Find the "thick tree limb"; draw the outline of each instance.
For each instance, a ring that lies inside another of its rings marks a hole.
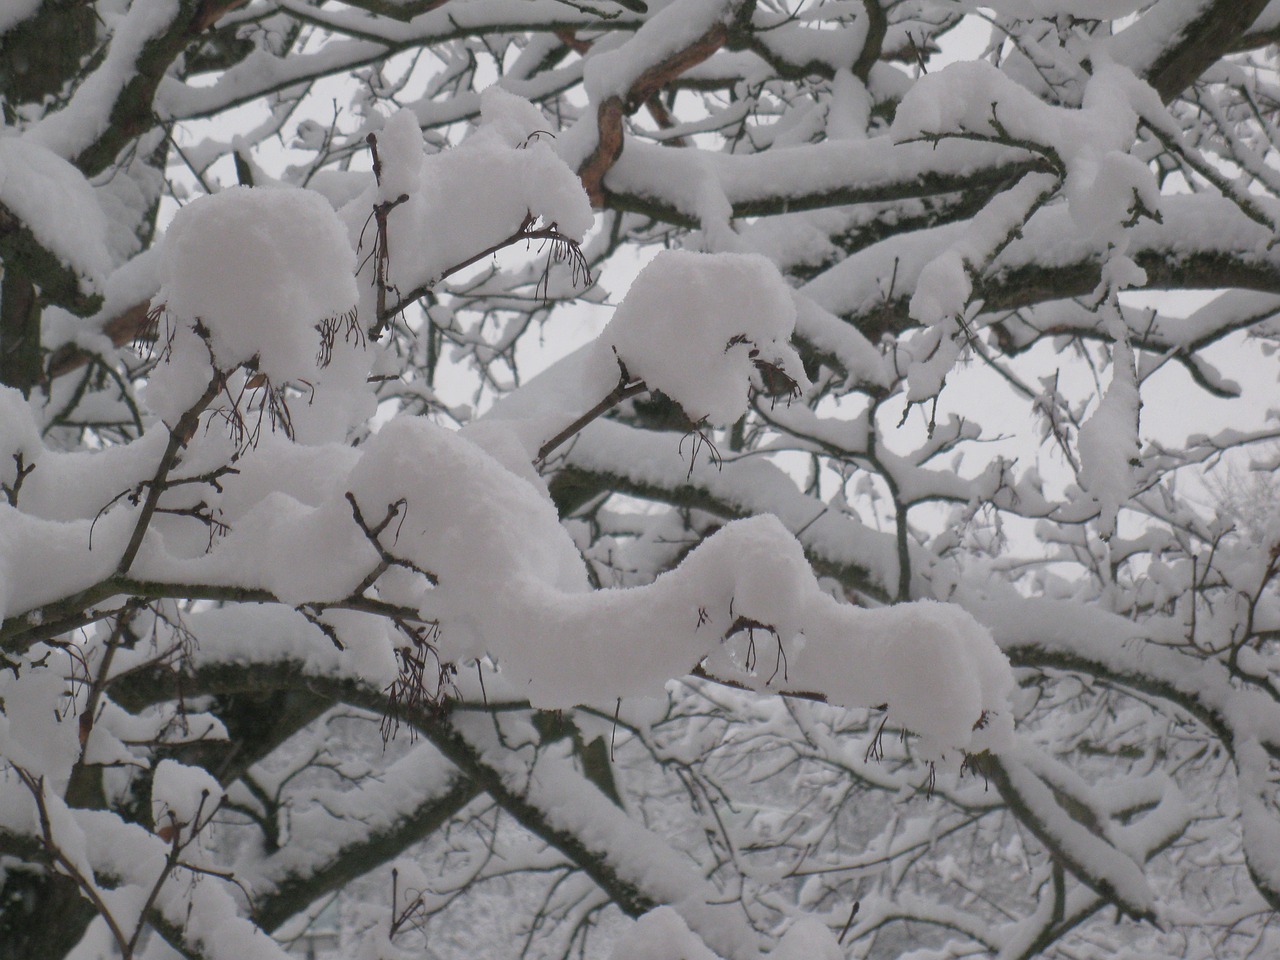
[[[331,841],[320,845],[324,853],[322,857],[308,857],[309,852],[287,847],[278,857],[285,865],[284,873],[273,873],[273,858],[269,858],[255,868],[262,879],[246,876],[254,891],[253,909],[255,921],[266,930],[273,930],[317,900],[400,855],[408,848],[428,838],[467,806],[482,791],[474,782],[455,771],[436,792],[392,800],[397,806],[413,800],[415,808],[392,819],[380,818],[363,835],[353,836],[334,846]],[[378,804],[378,810],[388,805],[383,802]]]
[[[1267,6],[1267,0],[1160,0],[1140,15],[1137,20],[1111,39],[1108,45],[1117,61],[1131,67],[1154,87],[1167,104],[1193,83],[1211,66],[1235,47],[1239,39]]]

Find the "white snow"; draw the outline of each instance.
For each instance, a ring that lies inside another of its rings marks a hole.
[[[584,87],[593,103],[602,103],[609,95],[624,95],[645,70],[687,47],[718,24],[727,24],[738,4],[735,0],[677,0],[658,9],[622,46],[595,56],[589,61],[584,76]]]
[[[376,230],[370,216],[374,204],[407,195],[408,199],[388,214],[388,280],[400,296],[437,282],[442,274],[478,254],[497,246],[515,235],[530,216],[540,228],[553,228],[570,241],[581,242],[595,218],[576,174],[554,153],[546,128],[534,106],[496,87],[481,97],[482,124],[458,146],[441,153],[424,154],[412,112],[400,110],[382,130],[387,147],[379,146],[384,187],[370,189],[341,208],[353,244],[362,243],[362,258],[372,249]],[[374,267],[370,261],[362,275],[362,289],[369,304]]]
[[[164,239],[163,282],[158,298],[175,324],[203,325],[209,332],[215,365],[224,371],[252,361],[277,384],[303,378],[317,369],[318,325],[341,317],[356,307],[357,297],[354,280],[355,254],[335,213],[322,196],[307,190],[234,187],[188,204],[174,219]]]
[[[1134,466],[1139,463],[1140,446],[1138,436],[1140,402],[1132,350],[1124,344],[1118,344],[1113,355],[1111,382],[1092,414],[1080,427],[1077,441],[1080,457],[1079,481],[1082,487],[1100,505],[1099,532],[1105,539],[1115,533],[1118,511],[1132,496],[1135,484]]]
[[[395,201],[398,197],[416,192],[420,189],[421,170],[425,159],[425,146],[416,116],[411,110],[402,109],[391,116],[377,135],[377,151],[380,168],[380,181],[379,202]]]
[[[0,33],[7,32],[37,11],[41,4],[41,0],[12,0],[0,14]]]
[[[677,912],[669,906],[661,906],[643,915],[616,941],[611,955],[614,960],[718,960],[698,936],[692,932]]]
[[[79,275],[84,292],[100,292],[112,265],[108,252],[108,222],[91,185],[72,164],[36,141],[16,136],[0,127],[0,201],[34,236],[39,243]]]
[[[704,420],[715,427],[731,424],[746,411],[750,386],[760,382],[753,360],[773,364],[797,382],[801,390],[809,385],[798,356],[788,342],[794,328],[796,311],[789,288],[770,262],[755,254],[702,254],[686,251],[662,251],[642,269],[597,342],[595,364],[602,369],[622,362],[629,376],[674,399],[694,424]]]
[[[110,17],[111,39],[104,56],[89,75],[81,80],[69,101],[62,109],[50,112],[31,127],[26,135],[28,139],[66,159],[71,159],[90,146],[106,132],[112,122],[112,110],[124,87],[137,76],[137,62],[146,44],[166,31],[183,10],[178,0],[157,0],[144,4],[131,5],[124,13],[113,11]]]
[[[1160,192],[1147,165],[1130,155],[1139,116],[1131,100],[1147,101],[1130,72],[1114,64],[1101,67],[1089,80],[1080,109],[1049,106],[986,61],[958,62],[915,83],[895,114],[891,133],[898,142],[954,136],[990,139],[1015,145],[1040,144],[1053,162],[1065,169],[1065,192],[1073,219],[1086,235],[1105,241],[1116,239],[1136,213],[1160,211]]]
[[[172,833],[190,835],[209,821],[221,802],[223,791],[217,780],[206,770],[166,758],[160,761],[153,770],[151,796],[152,819],[158,829],[168,827]]]
[[[836,938],[828,927],[813,916],[802,916],[791,925],[778,943],[777,947],[770,953],[770,960],[841,960],[844,956],[844,952]]]
[[[1219,103],[1265,89],[1266,76],[1223,61],[1194,92],[1216,133],[1181,100],[1168,109],[1142,77],[1202,0],[995,0],[991,6],[901,5],[865,78],[853,72],[872,23],[861,0],[824,0],[789,12],[727,0],[652,0],[647,13],[601,0],[605,13],[555,0],[469,0],[409,17],[295,0],[218,12],[258,49],[216,76],[161,79],[156,128],[91,183],[68,161],[99,141],[142,50],[185,5],[99,2],[102,47],[64,98],[7,109],[0,135],[0,204],[104,306],[92,318],[46,307],[43,346],[81,345],[99,358],[31,398],[0,388],[0,825],[23,845],[48,842],[15,766],[41,780],[62,862],[129,929],[146,907],[182,931],[172,949],[153,937],[139,959],[281,960],[220,870],[266,899],[342,862],[459,790],[479,801],[450,825],[446,869],[401,859],[402,888],[359,913],[365,959],[416,956],[390,940],[392,918],[422,892],[445,911],[456,879],[510,891],[522,870],[554,878],[540,921],[562,929],[606,906],[608,874],[657,908],[616,924],[615,960],[837,960],[909,917],[946,932],[913,954],[1016,954],[1065,917],[1091,938],[1104,900],[1175,925],[1136,936],[1134,951],[1196,927],[1182,864],[1205,862],[1232,902],[1213,918],[1223,931],[1280,889],[1276,778],[1275,522],[1222,503],[1215,518],[1173,489],[1178,471],[1275,439],[1274,423],[1225,430],[1180,449],[1140,446],[1140,415],[1166,365],[1216,394],[1250,389],[1231,352],[1248,333],[1275,336],[1275,272],[1276,185],[1265,128]],[[214,693],[278,683],[288,696],[328,698],[332,710],[227,787],[235,812],[193,837],[224,796],[190,746],[236,730]],[[266,120],[247,138],[210,135],[184,155],[211,192],[180,209],[161,240],[127,263],[164,174],[136,170],[162,135],[267,91]],[[535,287],[543,259],[582,249],[618,294],[616,243],[669,245],[637,274],[599,334],[527,383],[539,322],[553,351],[598,321],[561,323],[566,270]],[[669,100],[631,103],[599,233],[576,167],[597,142],[599,108],[722,28]],[[409,654],[428,671],[414,726],[429,741],[345,754],[344,731],[376,726],[377,708],[402,696]],[[211,163],[235,146],[269,169],[263,137],[297,129],[297,149],[334,162],[302,190],[305,164],[224,190]],[[1147,309],[1132,291],[1154,278],[1168,285],[1240,283],[1185,319]],[[1002,384],[920,432],[891,426],[903,406],[964,392],[974,367]],[[306,83],[358,69],[367,82],[329,136]],[[679,405],[691,431],[652,429],[640,399],[577,422],[616,389],[642,387]],[[127,357],[111,321],[148,300],[161,318],[155,361]],[[257,413],[263,377],[289,407],[290,428],[229,437],[226,422]],[[993,37],[983,59],[935,69],[955,17]],[[423,51],[420,73],[387,98],[376,68],[388,49]],[[1038,460],[1001,433],[1009,395],[1049,441]],[[623,801],[588,780],[584,744],[606,736]],[[987,750],[1007,797],[944,769]],[[100,768],[108,809],[72,809],[67,784]],[[977,885],[1003,863],[1025,897],[992,908]],[[536,711],[572,710],[581,738],[550,739]],[[484,387],[458,404],[455,359],[484,367]],[[313,24],[285,58],[270,49],[277,21]],[[212,384],[218,395],[189,434],[169,433]],[[897,732],[882,764],[866,748],[880,719]],[[113,950],[98,922],[73,960]],[[523,857],[502,849],[513,823],[532,828]],[[0,13],[0,34],[38,7],[16,0]],[[427,292],[433,329],[415,309],[376,311]],[[438,380],[419,362],[444,329]],[[376,134],[381,178],[367,171],[363,136]],[[529,262],[516,271],[491,256],[514,244]],[[1189,167],[1159,183],[1153,171],[1179,153]],[[761,795],[741,804],[726,789],[759,779]],[[91,425],[139,397],[119,429]],[[573,423],[573,437],[545,459],[538,451]],[[155,888],[175,843],[185,859]],[[718,442],[723,464],[689,450]],[[137,526],[152,492],[162,508]]]

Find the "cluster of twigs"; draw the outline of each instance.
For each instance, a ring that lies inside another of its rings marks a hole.
[[[405,715],[421,713],[424,708],[441,709],[449,698],[461,696],[454,681],[457,674],[456,664],[440,659],[437,643],[440,629],[436,622],[416,624],[397,618],[393,621],[397,629],[409,642],[398,646],[395,651],[398,668],[397,677],[385,689],[387,706],[379,726],[384,745],[396,736]],[[416,737],[416,728],[410,726],[411,730]]]
[[[212,414],[227,425],[234,443],[242,451],[257,446],[264,424],[293,438],[293,425],[288,399],[289,385],[274,383],[266,373],[259,370],[256,356],[243,364],[244,378],[233,376],[235,370],[224,366],[215,354],[211,332],[198,316],[192,322],[192,329],[205,345],[218,389],[228,402],[215,408]],[[178,328],[163,302],[150,309],[135,344],[146,359],[150,359],[159,343],[158,362],[169,362]],[[363,338],[354,309],[341,315],[323,319],[316,327],[319,337],[317,365],[323,367],[329,364],[338,332],[344,329],[348,343],[353,336]],[[183,446],[193,437],[198,417],[209,406],[207,402],[182,437]]]
[[[162,869],[151,885],[132,923],[123,920],[118,911],[104,899],[94,878],[83,871],[81,860],[64,850],[55,836],[47,798],[48,788],[43,775],[38,776],[13,763],[12,768],[34,799],[39,827],[38,841],[58,870],[71,878],[85,898],[91,902],[106,925],[122,960],[132,960],[137,954],[141,937],[151,921],[161,890],[176,871],[185,870],[194,876],[207,875],[235,883],[235,875],[200,866],[183,858],[185,853],[212,821],[220,804],[209,804],[209,794],[204,791],[190,823],[181,821],[170,812],[163,812],[154,827],[156,836],[169,845]]]
[[[353,342],[362,349],[366,343],[364,332],[359,323],[357,311],[353,309],[337,316],[324,319],[317,327],[320,337],[320,343],[317,355],[317,365],[322,368],[330,364],[338,333],[343,332],[344,342],[349,344]]]

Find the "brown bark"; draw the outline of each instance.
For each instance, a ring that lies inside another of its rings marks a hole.
[[[728,36],[728,28],[722,23],[717,23],[692,43],[663,61],[648,68],[630,85],[625,98],[616,95],[608,98],[599,106],[597,114],[598,136],[597,146],[583,163],[578,172],[592,205],[600,209],[605,205],[608,193],[602,182],[608,171],[621,155],[623,147],[623,116],[633,113],[686,71],[707,59],[724,45]]]

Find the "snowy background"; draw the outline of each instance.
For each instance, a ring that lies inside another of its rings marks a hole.
[[[73,10],[22,0],[0,16],[0,956],[256,959],[317,950],[369,960],[464,956],[645,959],[1269,956],[1280,892],[1276,343],[1280,285],[1274,13],[1263,4],[846,2],[401,0],[97,3]]]

